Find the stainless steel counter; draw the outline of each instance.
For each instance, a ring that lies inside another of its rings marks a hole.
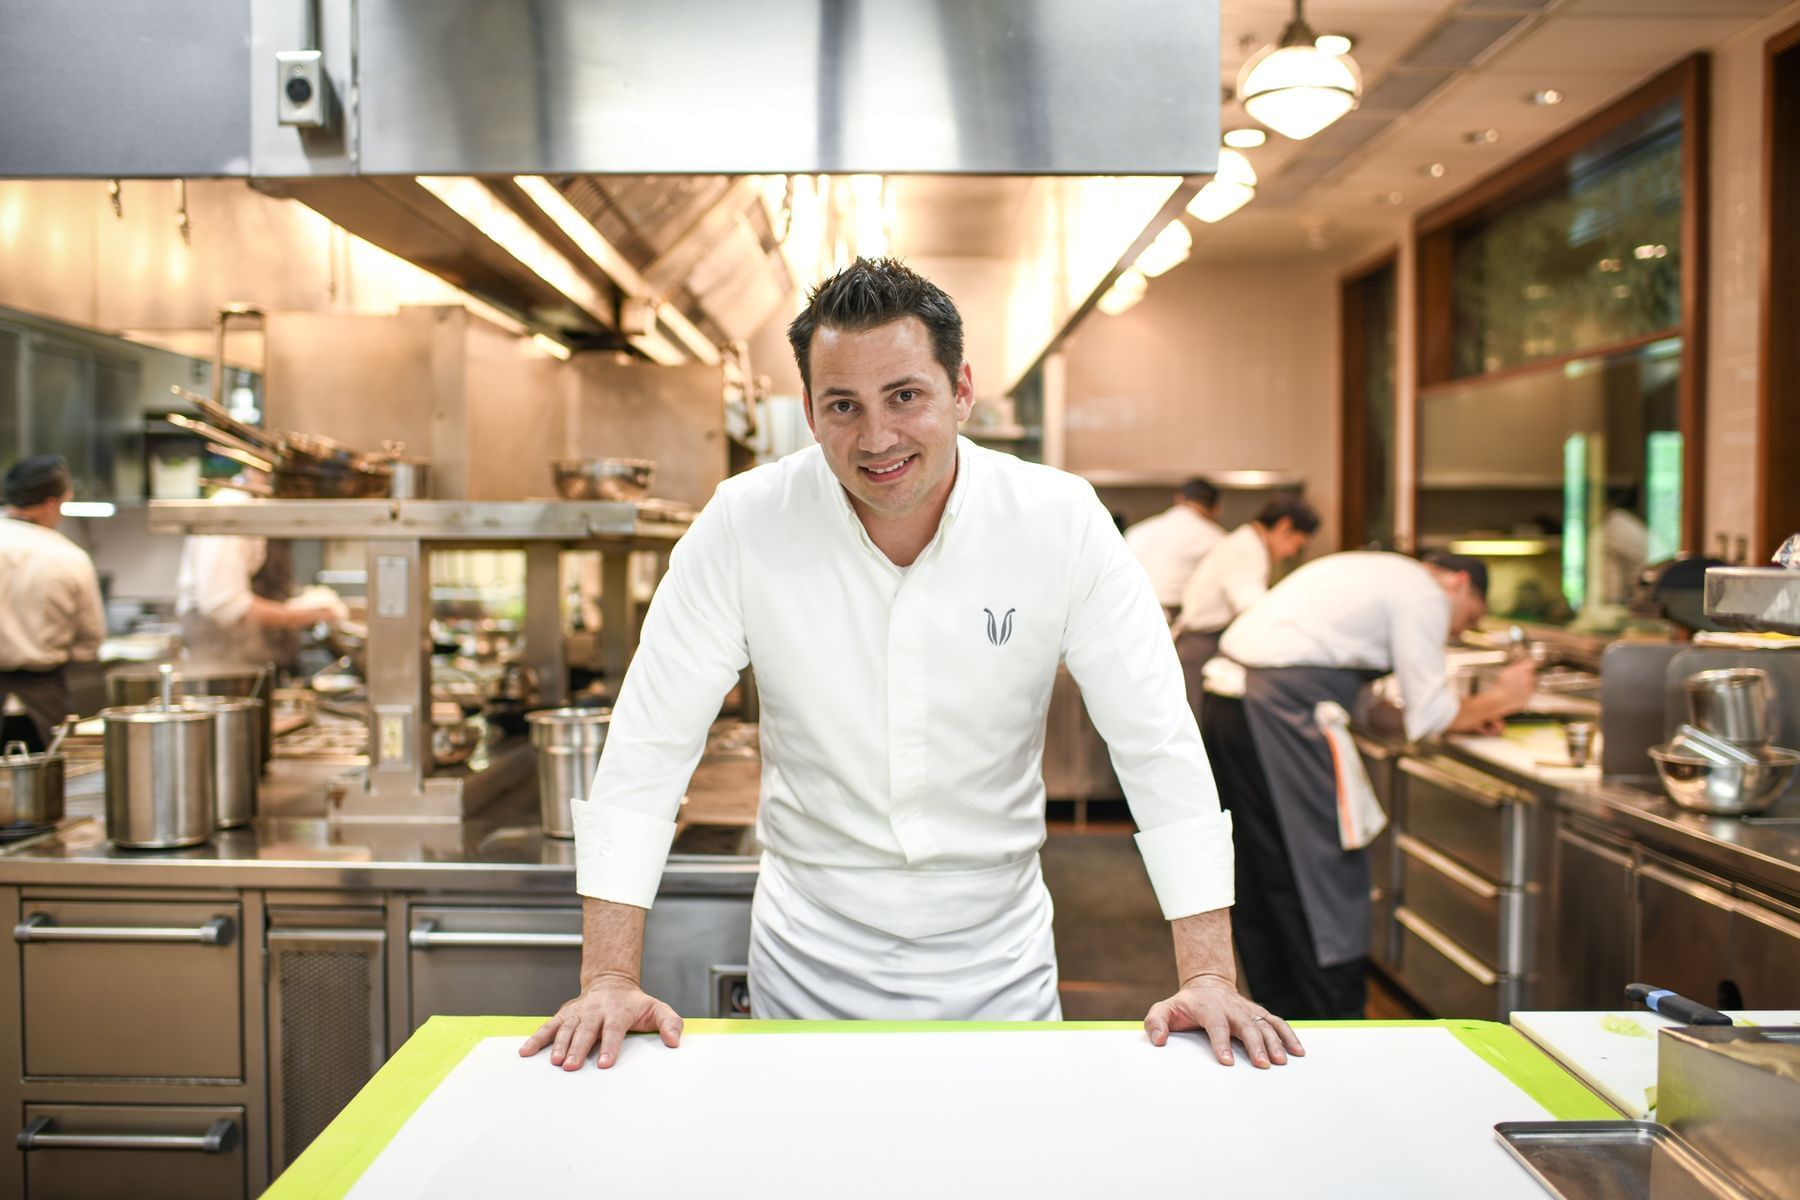
[[[546,837],[539,830],[534,797],[510,797],[463,821],[378,822],[329,820],[324,789],[344,767],[298,760],[276,760],[264,784],[260,816],[252,827],[218,832],[206,846],[164,851],[120,849],[107,842],[99,803],[104,777],[97,773],[70,782],[69,818],[56,832],[0,848],[0,885],[29,884],[332,890],[475,891],[574,897],[574,842]],[[664,875],[662,895],[748,895],[755,887],[758,852],[747,828],[737,837],[699,839],[727,853],[686,853],[679,838]]]

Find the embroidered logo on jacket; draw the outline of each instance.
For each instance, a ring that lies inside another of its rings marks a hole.
[[[987,621],[987,637],[991,644],[997,646],[1004,645],[1010,638],[1013,626],[1013,617],[1017,610],[1008,608],[1003,618],[997,620],[992,610],[983,608]]]

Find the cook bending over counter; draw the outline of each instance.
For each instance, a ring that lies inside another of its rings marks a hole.
[[[1526,660],[1504,669],[1492,687],[1459,702],[1447,679],[1446,644],[1486,615],[1487,568],[1476,559],[1444,554],[1421,561],[1394,553],[1346,552],[1324,556],[1297,569],[1244,612],[1223,634],[1219,655],[1206,664],[1202,728],[1225,805],[1233,817],[1239,900],[1232,913],[1233,930],[1252,996],[1297,1018],[1356,1019],[1364,1016],[1366,955],[1370,936],[1369,867],[1365,850],[1347,847],[1340,821],[1339,785],[1322,704],[1353,713],[1362,687],[1392,671],[1403,695],[1406,736],[1413,741],[1449,731],[1483,731],[1526,705],[1535,685],[1534,667]]]

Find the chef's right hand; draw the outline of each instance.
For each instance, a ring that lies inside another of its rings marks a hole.
[[[564,1004],[554,1016],[529,1037],[520,1048],[521,1056],[530,1057],[550,1045],[550,1063],[567,1071],[579,1071],[590,1051],[598,1045],[597,1067],[605,1069],[617,1062],[624,1037],[628,1032],[658,1032],[665,1046],[678,1047],[684,1022],[669,1005],[644,993],[636,979],[623,975],[600,974],[588,982],[580,995]]]

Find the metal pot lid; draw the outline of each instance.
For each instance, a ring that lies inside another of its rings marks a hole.
[[[212,721],[214,713],[205,709],[164,708],[159,705],[112,706],[101,710],[100,715],[106,722],[163,724],[190,723]]]
[[[261,709],[264,701],[251,697],[200,695],[183,695],[175,698],[176,707],[210,712]]]
[[[611,712],[610,708],[565,708],[540,710],[526,714],[527,723],[553,725],[593,725],[604,724],[610,721]]]
[[[13,752],[13,746],[0,748],[0,767],[17,768],[43,766],[53,762],[63,762],[65,757],[59,753],[54,755],[38,752]],[[12,744],[16,746],[24,746],[23,742]]]

